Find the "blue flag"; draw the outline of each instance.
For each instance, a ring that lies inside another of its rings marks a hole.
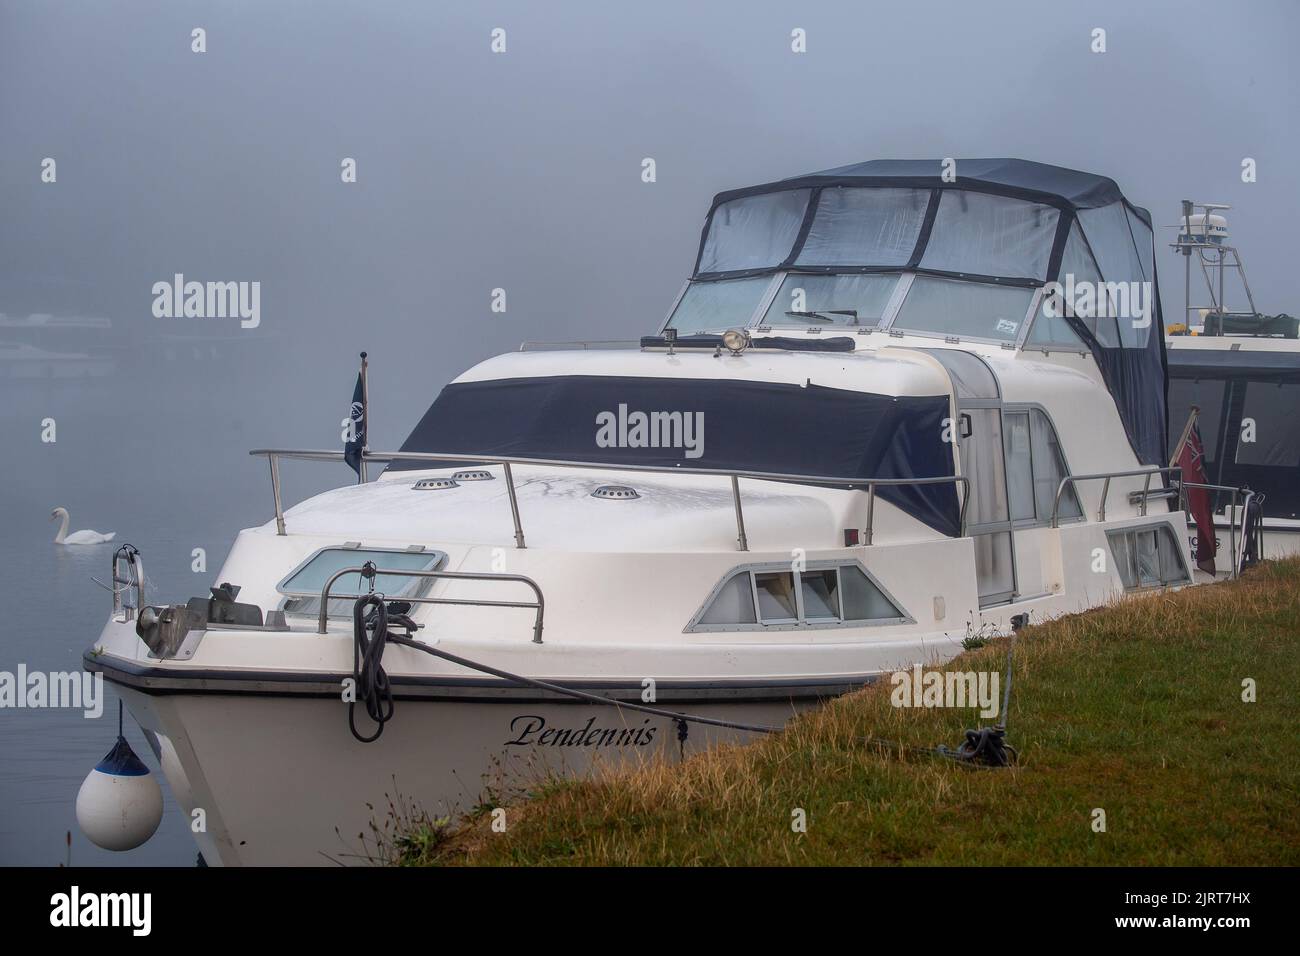
[[[351,405],[350,416],[352,426],[350,430],[350,440],[345,440],[344,447],[345,460],[360,478],[362,451],[366,444],[366,414],[363,381],[360,372],[357,378]]]

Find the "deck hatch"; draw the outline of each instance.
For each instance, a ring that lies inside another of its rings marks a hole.
[[[361,566],[371,560],[378,568],[396,573],[376,575],[375,590],[392,599],[415,596],[428,589],[430,579],[404,575],[399,572],[436,570],[446,559],[445,551],[431,550],[352,548],[333,546],[317,550],[297,566],[277,584],[277,591],[286,597],[281,609],[290,614],[319,614],[321,590],[332,575],[345,568]],[[329,612],[331,616],[350,616],[355,599],[369,590],[369,583],[359,576],[340,579],[331,592]]]

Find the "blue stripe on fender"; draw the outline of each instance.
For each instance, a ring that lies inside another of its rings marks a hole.
[[[123,736],[119,736],[116,743],[110,752],[95,766],[94,770],[111,776],[144,776],[150,773],[148,767],[141,762]]]

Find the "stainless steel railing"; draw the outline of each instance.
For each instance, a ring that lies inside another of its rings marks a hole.
[[[1230,486],[1202,483],[1179,481],[1178,504],[1180,510],[1185,510],[1185,489],[1196,488],[1219,492],[1232,492],[1232,503],[1229,518],[1231,567],[1230,574],[1232,578],[1239,576],[1245,556],[1245,522],[1249,513],[1249,505],[1257,493],[1248,489]],[[1237,524],[1239,514],[1242,524],[1242,548],[1239,556],[1237,546]],[[1262,534],[1260,545],[1262,551]],[[1240,499],[1241,507],[1237,506]]]
[[[499,464],[503,466],[517,549],[526,547],[511,465],[524,465],[608,471],[625,471],[679,475],[684,474],[724,477],[730,480],[737,532],[737,550],[748,551],[748,545],[739,479],[746,479],[824,485],[841,485],[854,489],[865,488],[867,496],[867,512],[864,545],[872,544],[876,488],[881,487],[918,486],[950,483],[960,486],[959,535],[964,536],[970,480],[964,476],[941,476],[925,478],[881,478],[857,479],[701,468],[583,462],[570,460],[498,457],[446,453],[380,452],[366,451],[362,461],[408,461],[429,463],[431,467],[441,464],[460,463]],[[270,463],[278,535],[286,534],[280,487],[279,461],[283,459],[321,461],[344,461],[343,452],[326,450],[254,449],[249,455],[266,457]]]
[[[536,602],[525,602],[471,599],[420,597],[400,597],[392,600],[413,603],[440,604],[469,606],[535,609],[532,643],[542,644],[544,597],[537,583],[527,576],[510,574],[433,571],[379,568],[369,563],[362,566],[342,569],[328,579],[321,592],[317,634],[327,634],[328,606],[332,587],[339,578],[349,574],[368,576],[373,586],[376,578],[381,575],[446,579],[478,580],[522,583],[531,588],[536,597]],[[355,599],[365,596],[360,594],[334,595],[338,599]]]
[[[1065,489],[1073,483],[1088,480],[1103,480],[1102,496],[1098,512],[1098,522],[1104,521],[1110,482],[1113,478],[1145,476],[1142,491],[1134,491],[1128,496],[1131,503],[1140,505],[1140,515],[1146,516],[1149,499],[1176,497],[1178,510],[1185,511],[1185,490],[1193,488],[1232,493],[1232,511],[1229,517],[1231,576],[1235,578],[1240,574],[1245,554],[1245,547],[1238,553],[1237,520],[1240,512],[1242,524],[1242,539],[1244,544],[1245,529],[1244,525],[1249,506],[1256,493],[1248,489],[1230,486],[1183,481],[1181,466],[1093,474],[1068,476],[1059,483],[1054,503],[1051,527],[1059,528],[1059,508]],[[1150,486],[1151,476],[1173,474],[1176,487],[1151,490]]]
[[[1060,504],[1066,488],[1083,481],[1098,480],[1103,481],[1102,495],[1097,519],[1100,523],[1105,521],[1106,508],[1111,480],[1117,478],[1145,476],[1144,486],[1140,494],[1140,515],[1146,516],[1148,499],[1162,493],[1161,488],[1154,492],[1150,489],[1151,476],[1177,472],[1181,478],[1181,468],[1177,466],[1165,467],[1080,475],[1069,475],[1062,479],[1058,486],[1054,501],[1051,524],[1054,529],[1059,527]]]
[[[109,589],[112,595],[112,614],[115,619],[118,613],[123,613],[123,622],[129,622],[145,607],[144,596],[145,579],[142,560],[138,550],[128,544],[120,547],[114,552],[111,562],[110,585]],[[136,589],[136,604],[134,609],[124,603],[122,599],[122,592],[133,585]],[[126,577],[119,573],[119,568],[124,561],[126,568]]]

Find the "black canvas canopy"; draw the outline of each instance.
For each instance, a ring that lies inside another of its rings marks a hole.
[[[1139,461],[1150,466],[1164,464],[1167,428],[1165,355],[1151,215],[1127,201],[1113,179],[1084,172],[1018,159],[877,160],[719,193],[713,200],[700,241],[693,278],[700,283],[787,271],[820,274],[913,272],[919,275],[1035,290],[1056,282],[1075,284],[1150,289],[1145,322],[1111,315],[1036,315],[1025,348],[1085,346],[1095,357]]]
[[[897,396],[821,386],[761,381],[595,375],[554,375],[449,383],[400,447],[403,452],[440,452],[472,456],[564,459],[611,466],[632,465],[697,468],[845,479],[844,487],[859,487],[862,479],[936,478],[953,474],[952,444],[943,440],[943,420],[951,412],[947,395]],[[945,535],[960,535],[960,509],[955,484],[881,485],[877,494]],[[417,470],[430,466],[420,461],[395,461],[390,471]]]

